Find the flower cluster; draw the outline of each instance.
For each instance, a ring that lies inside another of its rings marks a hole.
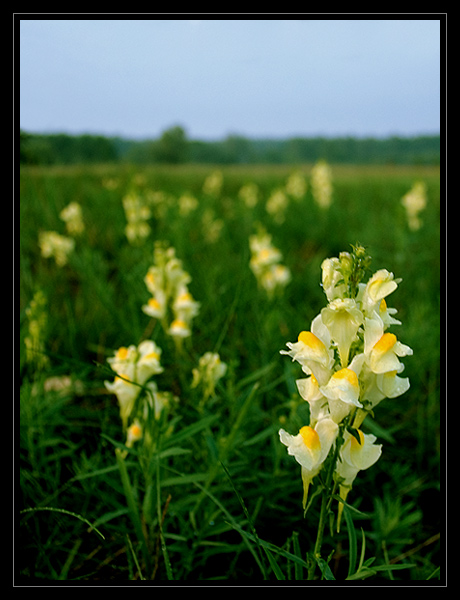
[[[58,266],[63,266],[67,264],[69,255],[74,249],[75,245],[75,241],[71,238],[62,235],[54,231],[43,231],[39,233],[39,244],[42,256],[46,258],[54,257],[55,261]]]
[[[48,356],[44,355],[44,343],[47,324],[47,315],[46,308],[47,300],[42,290],[38,290],[35,294],[25,311],[28,321],[28,334],[24,339],[26,350],[26,358],[28,362],[35,364],[39,370],[48,366],[49,362]]]
[[[74,201],[67,205],[60,213],[60,218],[65,222],[67,231],[69,235],[76,236],[81,235],[85,228],[82,216],[82,212],[80,204]]]
[[[198,315],[200,304],[191,296],[188,287],[192,277],[182,268],[182,261],[176,257],[174,248],[161,243],[156,243],[154,251],[154,263],[149,269],[144,279],[147,288],[152,296],[142,308],[144,313],[154,318],[161,320],[169,335],[179,338],[189,337],[191,333],[191,324],[194,317]],[[171,321],[169,314],[172,310],[173,317]]]
[[[205,180],[203,184],[203,192],[207,195],[217,197],[221,193],[223,182],[223,175],[220,170],[216,170],[208,175]]]
[[[145,340],[137,346],[121,347],[115,352],[114,356],[107,359],[116,376],[113,382],[105,381],[105,387],[117,397],[120,411],[120,416],[125,429],[135,406],[136,401],[145,385],[152,376],[163,372],[163,368],[160,363],[161,350],[153,341]],[[152,389],[156,390],[156,384],[151,381]]]
[[[332,191],[332,184],[331,171],[329,165],[324,161],[318,161],[314,166],[311,172],[311,181],[312,193],[315,201],[319,207],[325,209],[329,207],[331,203]]]
[[[216,384],[225,374],[227,370],[227,366],[226,363],[222,362],[218,353],[207,352],[199,358],[198,368],[192,369],[192,374],[193,378],[191,387],[194,388],[199,386],[203,387],[204,400],[208,398],[214,394]]]
[[[257,205],[259,198],[259,190],[258,185],[252,182],[243,185],[240,189],[238,193],[238,197],[243,201],[248,208],[253,208]]]
[[[427,202],[426,185],[424,182],[416,182],[409,191],[405,194],[401,200],[401,203],[405,209],[409,228],[414,231],[420,229],[422,222],[418,214],[423,211],[426,207]]]
[[[310,424],[301,428],[298,434],[293,436],[281,429],[279,433],[281,441],[300,464],[304,489],[303,504],[305,508],[309,483],[320,472],[328,457],[332,456],[335,483],[339,485],[341,498],[345,499],[358,472],[373,465],[381,455],[381,446],[376,444],[375,435],[363,433],[359,428],[367,415],[385,398],[395,398],[409,389],[409,379],[398,376],[404,368],[399,358],[413,354],[411,348],[401,343],[394,334],[386,330],[392,325],[401,323],[393,317],[397,309],[387,307],[385,298],[396,290],[400,281],[385,269],[377,270],[365,284],[362,280],[370,261],[364,249],[357,245],[352,254],[344,252],[337,258],[326,259],[322,264],[322,284],[328,303],[313,320],[309,331],[302,331],[294,343],[287,343],[289,350],[281,350],[281,354],[286,354],[299,363],[306,377],[296,381],[300,396],[310,404]],[[343,507],[339,504],[339,518]]]
[[[285,187],[286,193],[290,196],[297,200],[301,200],[306,194],[307,190],[307,183],[304,176],[299,172],[293,172],[288,178]]]
[[[147,221],[151,216],[151,212],[149,207],[143,203],[142,199],[136,194],[132,192],[123,197],[123,205],[127,222],[125,229],[125,233],[129,242],[135,244],[143,241],[150,234],[151,230],[150,226]]]
[[[272,238],[264,229],[260,228],[258,233],[250,236],[249,243],[251,252],[250,267],[254,274],[259,285],[266,290],[269,296],[272,296],[276,288],[284,287],[291,280],[291,274],[288,268],[280,263],[282,256],[280,251],[272,245]]]
[[[273,190],[268,199],[266,205],[266,211],[272,216],[274,221],[278,224],[282,224],[285,220],[285,213],[287,209],[289,203],[289,199],[283,188],[279,188],[274,190]]]

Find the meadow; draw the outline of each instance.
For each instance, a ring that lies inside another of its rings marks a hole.
[[[299,395],[295,381],[302,376],[300,366],[281,353],[327,304],[321,284],[321,263],[360,242],[372,258],[370,273],[384,268],[402,280],[387,302],[398,310],[397,336],[413,349],[413,355],[403,360],[411,388],[401,396],[381,402],[363,424],[362,431],[374,434],[383,447],[381,459],[371,468],[360,472],[347,499],[346,521],[337,534],[334,526],[335,504],[324,537],[324,556],[329,568],[316,571],[316,579],[361,580],[377,585],[419,581],[437,586],[444,577],[443,508],[440,465],[443,443],[441,439],[440,286],[440,168],[425,166],[331,166],[332,192],[330,207],[320,207],[312,195],[311,166],[145,166],[102,166],[22,167],[20,176],[19,311],[17,410],[18,476],[15,498],[17,513],[15,569],[17,584],[38,584],[53,580],[91,584],[121,584],[134,581],[234,584],[246,585],[283,580],[305,580],[320,508],[314,497],[304,518],[300,469],[279,439],[280,427],[293,434],[309,422],[309,405]],[[126,437],[116,395],[103,383],[115,381],[109,360],[119,350],[148,340],[161,349],[161,370],[152,378],[166,399],[162,410],[149,410],[149,444]],[[154,262],[154,247],[159,241],[172,248],[188,277],[187,294],[200,304],[188,337],[172,337],[163,321],[142,310],[151,297],[144,278]],[[250,239],[261,227],[270,235],[292,277],[271,294],[259,284],[251,267]],[[418,228],[411,229],[401,199],[419,181],[425,183],[427,200]],[[209,388],[193,380],[200,359],[206,352],[218,353],[226,372]],[[61,263],[40,251],[40,232],[54,231],[73,240],[73,248]],[[141,236],[127,237],[126,196],[141,204]],[[70,235],[60,213],[73,201],[81,206],[84,231]],[[307,188],[286,192],[286,184],[293,172],[301,176]],[[35,345],[30,349],[31,324],[35,314]],[[268,202],[275,191],[281,191],[279,202]]]

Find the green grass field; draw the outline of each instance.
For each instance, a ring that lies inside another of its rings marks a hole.
[[[19,407],[20,477],[15,496],[18,508],[15,564],[18,584],[55,580],[118,583],[134,580],[217,581],[250,585],[265,580],[306,580],[306,559],[314,544],[319,507],[314,501],[304,519],[299,465],[287,453],[278,436],[280,426],[293,434],[309,422],[308,404],[298,395],[295,382],[302,374],[299,365],[278,353],[304,329],[327,303],[321,285],[321,263],[360,242],[372,257],[371,272],[384,268],[403,279],[388,303],[398,309],[397,337],[414,350],[403,362],[412,386],[402,397],[384,400],[363,424],[363,431],[374,433],[383,447],[382,458],[370,469],[360,472],[348,499],[347,523],[337,535],[333,526],[325,532],[324,553],[334,579],[345,580],[355,564],[365,565],[360,577],[372,582],[423,581],[437,584],[444,576],[440,535],[443,507],[440,488],[440,187],[439,168],[332,166],[333,195],[330,209],[319,209],[312,197],[309,165],[301,169],[309,188],[301,200],[290,197],[281,215],[268,214],[265,205],[273,190],[284,187],[293,169],[286,167],[225,167],[221,189],[212,194],[203,192],[204,180],[216,169],[204,166],[134,168],[102,167],[22,168],[20,180],[20,400]],[[142,439],[127,450],[117,400],[103,383],[114,378],[107,360],[119,348],[137,345],[148,338],[160,346],[163,372],[153,377],[159,388],[179,398],[151,425],[155,451],[147,451]],[[154,241],[167,241],[190,275],[189,291],[201,307],[180,350],[158,321],[141,311],[150,296],[143,280],[153,260]],[[249,267],[249,238],[260,224],[267,230],[292,275],[289,285],[269,299]],[[52,231],[67,235],[60,211],[74,200],[81,205],[85,227],[63,267],[40,253],[39,232]],[[129,192],[137,194],[149,208],[149,235],[133,246],[125,235],[126,218],[122,200]],[[208,399],[191,381],[200,355],[217,351],[228,369]],[[29,335],[30,303],[39,289],[45,299],[42,354],[26,354],[25,340]],[[426,183],[427,203],[419,230],[409,229],[401,199],[417,180]],[[258,203],[250,208],[238,195],[242,186],[249,183],[258,185]],[[49,378],[69,376],[72,383],[62,391],[54,390]],[[199,202],[189,211],[178,200],[187,192]]]

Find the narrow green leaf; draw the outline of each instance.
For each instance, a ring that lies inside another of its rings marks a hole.
[[[299,540],[299,535],[297,532],[293,532],[293,537],[292,535],[293,543],[293,549],[295,557],[301,558],[301,554]],[[299,563],[295,562],[294,564],[295,574],[295,580],[298,581],[303,580],[303,568]]]
[[[219,418],[219,414],[214,414],[204,418],[178,431],[171,438],[172,442],[177,443],[180,441],[183,441],[195,435],[203,429],[207,428]]]
[[[29,508],[21,510],[19,514],[34,513],[40,511],[45,511],[61,513],[67,515],[74,517],[87,524],[90,528],[90,529],[95,531],[101,538],[105,540],[105,536],[88,520],[82,516],[76,513],[63,509],[52,507],[37,507],[33,508]]]
[[[275,575],[278,580],[284,580],[286,579],[279,566],[268,548],[264,547],[264,551],[269,561],[271,567]]]
[[[416,567],[416,564],[410,563],[412,564],[396,564],[380,565],[372,567],[375,571],[384,571],[401,570],[403,569]]]
[[[349,562],[348,577],[355,571],[357,555],[357,541],[356,532],[352,518],[351,512],[348,508],[348,506],[344,506],[344,514],[348,532],[349,542]]]
[[[227,476],[238,499],[249,524],[257,546],[259,553],[262,554],[259,539],[251,518],[245,504],[243,499],[239,493],[235,486],[228,470],[222,462],[221,464]],[[262,560],[255,558],[263,575],[264,579],[267,579],[266,574],[264,566]],[[266,553],[273,570],[273,567],[270,558],[267,553],[266,549],[264,549],[265,553]]]
[[[374,575],[378,572],[374,569],[370,569],[364,566],[361,570],[346,578],[347,581],[351,581],[363,579]]]
[[[331,497],[341,503],[346,507],[354,514],[358,515],[361,518],[366,519],[370,519],[369,515],[361,511],[344,501],[338,494],[335,494]]]
[[[320,569],[325,580],[335,580],[335,578],[329,566],[325,560],[321,558],[317,558],[316,561]]]
[[[358,567],[358,572],[362,569],[364,560],[366,543],[365,538],[364,530],[361,527],[362,537],[362,545],[360,559]]]

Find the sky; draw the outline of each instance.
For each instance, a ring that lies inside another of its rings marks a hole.
[[[189,139],[218,140],[234,134],[250,138],[325,137],[343,136],[374,137],[427,135],[440,133],[441,24],[439,18],[415,19],[218,19],[46,19],[39,15],[38,19],[20,19],[19,96],[20,128],[31,133],[82,133],[138,139],[157,138],[165,129],[180,125]]]

